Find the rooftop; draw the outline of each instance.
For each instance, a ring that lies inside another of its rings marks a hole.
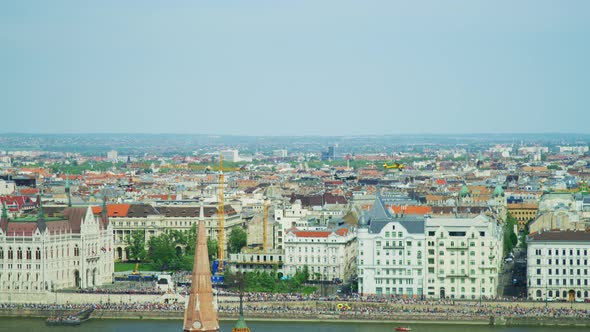
[[[528,237],[528,241],[586,241],[590,241],[590,232],[586,231],[576,231],[568,230],[564,231],[556,230],[552,230],[550,231],[543,231],[531,234]]]

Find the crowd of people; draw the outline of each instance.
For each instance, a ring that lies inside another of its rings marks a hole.
[[[165,292],[157,287],[155,284],[151,284],[143,285],[143,284],[133,288],[99,288],[97,287],[85,289],[79,289],[77,292],[79,293],[94,294],[123,294],[127,295],[142,294],[153,295],[164,294]]]
[[[539,317],[562,318],[590,319],[590,309],[582,308],[546,306],[541,304],[535,305],[528,303],[474,302],[443,300],[391,299],[384,301],[374,298],[350,297],[346,299],[346,305],[343,305],[344,299],[332,300],[297,294],[282,294],[244,293],[245,304],[244,308],[245,314],[255,317],[315,317],[327,315],[337,319],[400,319],[417,320],[443,319],[450,320],[485,320],[493,316],[506,318],[517,317],[524,317],[535,318]],[[183,312],[185,307],[183,303],[178,302],[166,303],[141,302],[125,303],[113,303],[94,303],[95,310],[139,312]],[[80,310],[91,304],[14,304],[0,304],[0,309],[76,310]],[[239,308],[236,303],[237,293],[224,291],[218,293],[220,315],[235,316]]]

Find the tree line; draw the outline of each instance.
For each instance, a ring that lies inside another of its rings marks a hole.
[[[128,252],[128,259],[131,261],[142,262],[151,264],[153,269],[162,271],[181,270],[192,271],[194,259],[194,253],[198,231],[196,223],[188,230],[184,231],[171,229],[151,238],[146,241],[145,230],[140,230],[134,231],[124,239]],[[231,229],[228,239],[229,253],[238,253],[247,243],[247,233],[240,227],[238,226]],[[207,244],[210,263],[217,259],[218,249],[218,240],[208,237]]]

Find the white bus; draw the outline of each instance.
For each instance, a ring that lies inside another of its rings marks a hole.
[[[161,290],[166,291],[164,292],[173,291],[174,289],[174,285],[172,280],[172,276],[168,274],[162,274],[157,276],[157,287]]]

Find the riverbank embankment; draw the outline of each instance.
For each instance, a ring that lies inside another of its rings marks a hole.
[[[343,312],[338,314],[314,313],[310,311],[309,313],[276,313],[256,312],[246,313],[247,321],[291,321],[314,322],[344,321],[370,323],[439,324],[518,326],[565,326],[590,327],[590,317],[520,317],[490,316],[466,314],[431,314],[404,312],[393,314],[375,314],[371,313],[357,314]],[[183,320],[183,311],[140,311],[118,310],[98,310],[93,311],[92,319],[122,319],[131,320],[135,319],[148,320],[152,319],[159,320]],[[77,312],[77,309],[61,310],[53,310],[29,308],[5,308],[0,310],[0,317],[28,317],[43,318],[55,315],[65,315]],[[237,313],[219,312],[220,320],[237,320]]]

